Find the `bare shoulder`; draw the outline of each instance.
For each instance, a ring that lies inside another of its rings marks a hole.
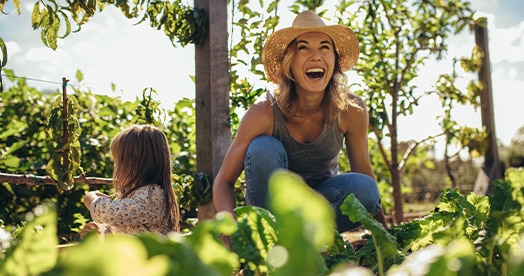
[[[269,119],[273,120],[273,108],[271,104],[268,100],[264,100],[264,101],[257,102],[252,104],[249,108],[244,117],[250,118],[253,117],[258,117],[258,119],[264,120]]]
[[[352,132],[358,129],[368,128],[369,119],[366,105],[363,99],[359,96],[350,92],[348,96],[350,101],[346,109],[341,112],[340,117],[340,124],[341,132],[345,134],[349,132]]]
[[[366,111],[366,105],[363,99],[359,96],[353,93],[348,93],[348,97],[350,101],[348,108],[349,111],[353,110],[356,111]]]
[[[272,104],[267,100],[257,102],[252,104],[242,118],[239,128],[239,132],[243,132],[246,131],[252,135],[248,135],[249,137],[253,136],[264,135],[271,135],[272,133],[274,117],[273,108]]]

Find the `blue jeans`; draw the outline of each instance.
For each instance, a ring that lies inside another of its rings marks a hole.
[[[246,204],[266,208],[266,204],[269,176],[277,169],[288,169],[288,160],[286,151],[280,141],[273,137],[269,136],[259,136],[252,141],[248,148],[244,158],[244,171],[246,183]],[[357,173],[343,173],[331,177],[312,188],[324,196],[336,213],[336,224],[339,232],[343,232],[358,227],[361,223],[355,223],[349,220],[348,216],[341,213],[340,206],[349,194],[354,194],[356,198],[360,201],[367,211],[373,215],[377,213],[380,207],[380,196],[377,185],[373,178],[363,174]]]

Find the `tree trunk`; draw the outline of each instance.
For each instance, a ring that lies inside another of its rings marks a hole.
[[[399,161],[398,146],[398,133],[397,127],[398,111],[398,97],[400,89],[400,83],[397,81],[392,89],[392,113],[390,135],[391,133],[391,161],[390,170],[392,178],[393,193],[394,201],[394,210],[395,208],[394,219],[395,223],[398,224],[403,221],[404,214],[403,213],[403,202],[401,186],[401,179]]]
[[[403,203],[403,199],[401,187],[401,178],[400,171],[397,165],[396,169],[391,170],[392,182],[393,189],[394,207],[394,221],[397,225],[404,220]]]

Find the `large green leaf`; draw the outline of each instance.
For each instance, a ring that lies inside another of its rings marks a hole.
[[[436,245],[432,245],[411,254],[402,264],[394,266],[388,270],[388,275],[432,276],[453,275],[474,275],[475,271],[475,250],[472,242],[464,238],[455,241],[446,246]]]
[[[126,235],[117,234],[115,235],[107,235],[102,239],[97,235],[90,235],[82,242],[77,245],[64,250],[59,257],[57,265],[48,275],[102,276],[107,275],[166,275],[169,268],[169,257],[162,255],[157,255],[149,257],[145,246],[137,237]]]
[[[276,223],[275,218],[268,210],[254,206],[241,206],[235,209],[235,213],[237,217],[238,225],[238,230],[231,235],[231,242],[233,251],[237,253],[242,262],[248,265],[245,269],[262,272],[267,272],[267,265],[266,261],[268,256],[268,251],[272,248],[277,239],[276,230]]]
[[[385,230],[383,226],[371,216],[371,215],[354,195],[350,194],[343,203],[340,208],[343,214],[347,215],[352,222],[360,222],[366,229],[370,231],[375,251],[379,275],[383,275],[385,268],[385,259],[388,258],[393,259],[402,258],[402,254],[397,250],[397,246],[395,238]]]
[[[327,269],[324,262],[319,253],[331,245],[334,240],[333,232],[335,225],[334,213],[329,204],[323,197],[305,184],[300,177],[290,172],[284,171],[277,171],[271,177],[269,183],[269,209],[275,216],[277,223],[277,245],[269,251],[268,258],[269,265],[275,266],[275,272],[271,275],[314,275],[323,273]]]
[[[58,243],[56,238],[57,232],[56,223],[57,217],[55,208],[52,203],[46,203],[36,207],[33,211],[27,214],[26,218],[27,222],[17,237],[18,243],[9,248],[5,255],[5,259],[0,261],[0,275],[38,275],[51,269],[56,263],[58,255]]]
[[[222,275],[210,267],[203,263],[195,251],[190,245],[185,238],[175,236],[171,236],[169,239],[156,237],[151,235],[139,235],[138,237],[146,247],[149,257],[162,255],[169,258],[169,271],[166,275],[190,276],[195,275],[202,275],[217,276]]]
[[[190,245],[195,251],[203,263],[217,271],[222,275],[230,275],[233,271],[239,267],[239,263],[237,255],[227,249],[219,238],[223,234],[228,235],[232,234],[236,229],[236,223],[231,215],[223,212],[217,214],[214,219],[200,222],[193,230],[191,234],[187,238],[187,240]]]

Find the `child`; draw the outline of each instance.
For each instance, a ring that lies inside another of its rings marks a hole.
[[[113,183],[115,195],[114,199],[97,191],[87,192],[83,202],[90,211],[94,223],[87,223],[81,235],[85,236],[88,231],[96,230],[103,232],[134,234],[144,232],[149,232],[166,235],[170,232],[179,230],[179,207],[171,183],[171,157],[167,139],[164,133],[152,126],[146,125],[142,126],[134,125],[123,130],[114,137],[110,146],[110,151],[114,161]],[[101,224],[106,226],[105,230],[99,228]]]

